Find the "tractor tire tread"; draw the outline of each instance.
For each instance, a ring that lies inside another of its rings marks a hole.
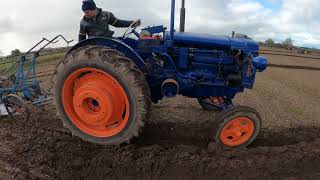
[[[65,66],[76,63],[82,61],[88,61],[89,59],[93,59],[97,61],[101,61],[112,68],[121,75],[121,76],[126,82],[130,83],[130,89],[133,90],[136,98],[136,121],[133,126],[133,127],[128,130],[129,132],[125,133],[125,136],[114,142],[110,143],[104,141],[100,141],[93,138],[84,138],[83,133],[76,129],[69,121],[62,117],[63,124],[66,128],[70,129],[73,135],[81,138],[82,140],[92,142],[103,145],[119,145],[123,143],[129,143],[131,139],[139,135],[149,114],[151,103],[151,95],[149,87],[144,75],[138,67],[128,58],[124,56],[124,54],[116,50],[102,46],[96,45],[91,45],[79,48],[66,55],[64,61],[58,65],[57,69],[57,73],[55,81],[56,83],[59,79],[59,75],[63,70]],[[58,111],[57,115],[61,117],[59,111],[63,111],[63,107],[57,106],[58,102],[56,97],[54,102]],[[55,90],[54,98],[56,96],[56,92]]]

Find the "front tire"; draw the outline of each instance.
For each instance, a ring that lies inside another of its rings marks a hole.
[[[214,137],[214,141],[221,147],[224,149],[239,149],[244,148],[248,146],[255,140],[259,133],[261,128],[261,117],[258,112],[253,109],[249,107],[243,106],[236,106],[234,107],[222,112],[218,115],[212,132],[213,132],[212,136]]]
[[[118,51],[101,46],[84,46],[68,54],[63,62],[58,66],[55,84],[55,103],[58,114],[61,118],[65,127],[67,127],[74,135],[79,137],[85,141],[103,145],[117,145],[125,142],[129,142],[133,137],[137,137],[147,117],[151,103],[149,87],[143,74],[136,66],[133,62]]]

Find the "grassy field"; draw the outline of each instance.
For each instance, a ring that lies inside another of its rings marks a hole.
[[[44,55],[37,58],[37,65],[44,65],[51,62],[61,60],[65,56],[66,52],[58,52],[60,53],[55,53],[47,55]],[[10,60],[10,58],[8,59],[3,60],[3,62],[0,62],[0,72],[2,72],[9,68],[14,64],[16,59],[11,58]],[[28,68],[30,63],[29,61],[29,63],[25,65],[25,68]],[[6,63],[7,62],[9,63]]]

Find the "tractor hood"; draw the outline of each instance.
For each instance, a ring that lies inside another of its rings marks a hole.
[[[174,42],[175,44],[180,46],[195,47],[214,48],[227,49],[240,49],[247,52],[258,52],[259,50],[259,45],[254,40],[247,38],[231,38],[227,36],[220,36],[208,34],[193,33],[183,32],[175,32],[174,35]],[[170,34],[167,32],[165,35],[166,39],[170,39]]]

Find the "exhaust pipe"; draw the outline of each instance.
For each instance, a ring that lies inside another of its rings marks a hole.
[[[180,32],[185,32],[185,17],[186,13],[185,4],[185,0],[182,0],[182,3],[180,13]]]

